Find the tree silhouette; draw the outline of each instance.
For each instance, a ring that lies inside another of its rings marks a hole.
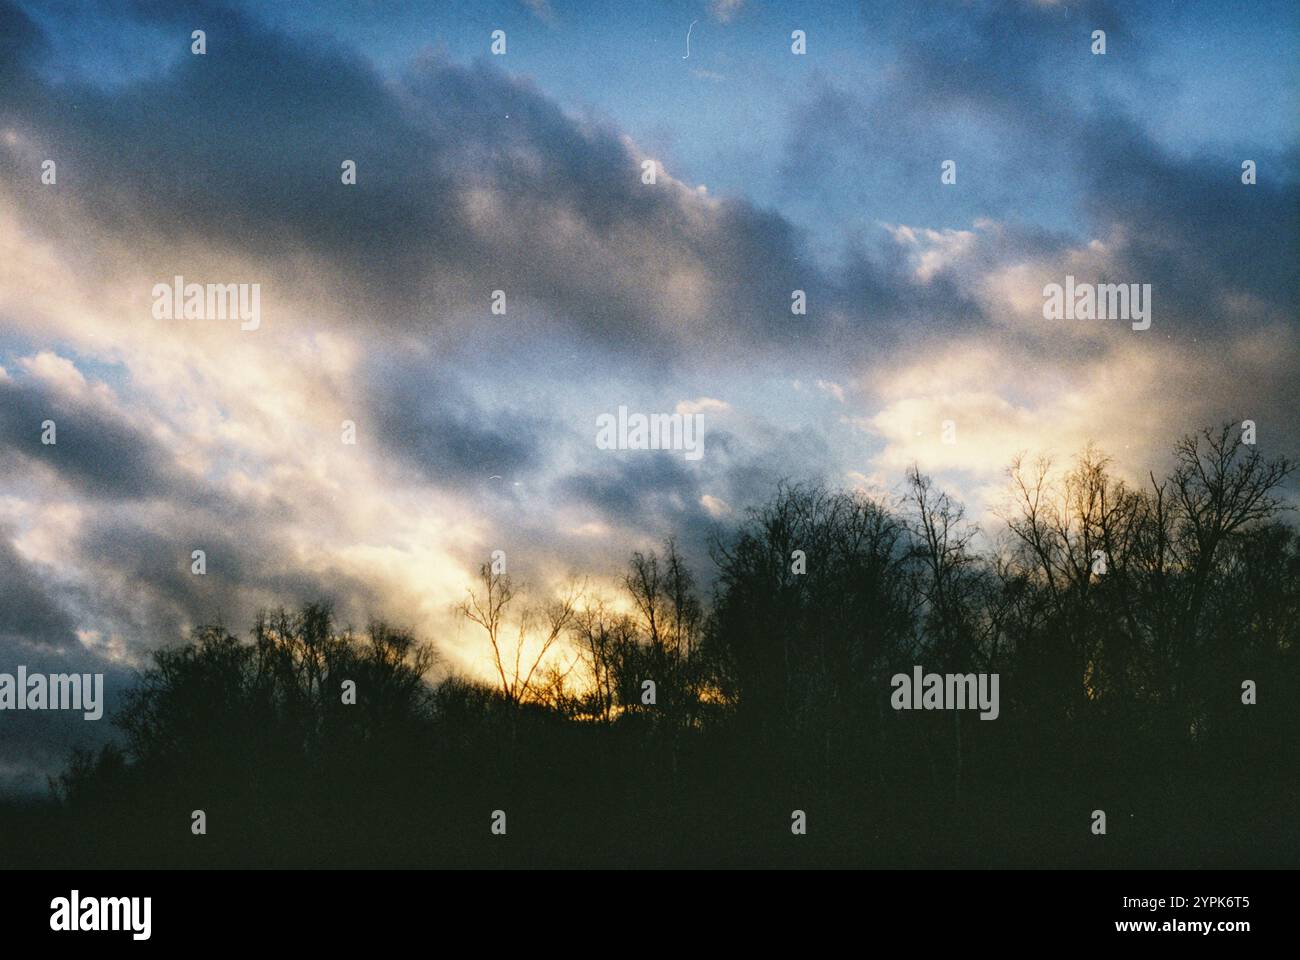
[[[632,553],[616,600],[571,587],[526,610],[510,579],[486,567],[459,612],[484,630],[494,683],[448,673],[414,633],[376,621],[359,633],[336,625],[327,604],[264,613],[244,641],[218,625],[198,628],[187,643],[158,650],[114,718],[123,738],[95,753],[77,749],[41,808],[0,807],[0,857],[10,863],[151,864],[863,864],[1254,864],[1294,862],[1299,853],[1295,735],[1300,719],[1300,539],[1283,518],[1282,490],[1295,468],[1287,458],[1266,459],[1228,427],[1183,438],[1170,475],[1131,487],[1091,445],[1061,471],[1044,459],[1013,462],[1003,530],[978,531],[957,501],[914,467],[896,504],[818,484],[784,485],[712,546],[716,570],[698,581],[674,543]],[[893,711],[889,677],[918,665],[938,673],[998,673],[1003,697],[999,719],[986,724],[955,710]],[[1092,844],[1076,813],[1101,807],[1114,813],[1107,845]],[[492,809],[510,810],[511,844],[494,844],[483,819]],[[818,828],[790,845],[790,810],[806,809]],[[188,830],[190,811],[204,808],[214,829],[198,840]],[[655,681],[655,702],[643,702],[644,681]]]
[[[481,593],[471,590],[468,598],[455,608],[462,616],[483,628],[489,641],[493,662],[503,694],[510,703],[518,705],[537,695],[534,683],[539,679],[538,671],[546,658],[573,622],[580,591],[573,587],[562,597],[546,604],[539,610],[526,611],[518,618],[514,640],[509,641],[506,620],[511,602],[515,599],[514,586],[509,576],[494,571],[489,564],[480,567]],[[541,639],[534,645],[537,653],[526,657],[525,651],[534,630]]]

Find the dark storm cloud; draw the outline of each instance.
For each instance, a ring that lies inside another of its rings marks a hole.
[[[69,549],[79,568],[91,572],[77,599],[145,649],[180,641],[191,626],[220,622],[235,633],[245,630],[264,606],[290,607],[316,601],[337,602],[340,616],[362,622],[375,610],[375,594],[369,585],[337,569],[310,570],[299,564],[295,547],[275,525],[276,517],[246,510],[233,528],[222,514],[179,510],[164,516],[99,517],[89,523]],[[206,574],[192,573],[192,552],[205,551]]]
[[[727,500],[739,509],[757,506],[769,499],[780,483],[797,483],[821,480],[839,474],[843,469],[824,434],[807,429],[768,432],[743,447],[738,446],[726,467],[724,482]]]
[[[719,525],[700,503],[706,493],[739,509],[763,502],[780,481],[798,481],[818,478],[835,459],[824,437],[810,430],[763,431],[745,442],[729,431],[712,430],[707,433],[703,460],[688,463],[680,453],[665,451],[636,451],[602,452],[589,468],[563,477],[556,484],[557,493],[564,501],[584,507],[612,526],[669,533],[694,528],[701,540]]]
[[[1219,156],[1184,160],[1165,155],[1129,118],[1093,117],[1081,127],[1078,143],[1089,145],[1088,161],[1080,164],[1087,183],[1084,206],[1099,228],[1128,227],[1121,255],[1134,276],[1151,283],[1186,316],[1221,322],[1210,295],[1251,294],[1294,320],[1300,301],[1294,278],[1300,232],[1300,194],[1297,190],[1300,152],[1243,146],[1238,157]],[[1242,185],[1242,160],[1257,161],[1257,184]]]
[[[391,84],[353,54],[309,40],[291,39],[224,8],[202,5],[185,18],[172,8],[133,7],[142,21],[173,26],[180,56],[168,71],[107,92],[76,83],[44,83],[29,74],[6,80],[0,119],[28,132],[50,155],[60,156],[60,185],[108,231],[131,228],[133,242],[151,245],[149,262],[161,275],[194,275],[179,240],[198,238],[273,261],[301,251],[318,258],[342,279],[333,294],[341,310],[399,326],[435,311],[444,323],[458,310],[484,314],[492,289],[505,289],[513,301],[598,343],[665,351],[688,336],[693,344],[724,340],[742,325],[768,334],[789,311],[790,290],[817,284],[815,270],[799,261],[800,236],[784,218],[740,201],[710,201],[662,176],[655,186],[641,183],[641,157],[609,126],[574,120],[527,82],[511,78],[482,62],[465,68],[428,56]],[[40,185],[15,177],[32,229],[39,229]],[[188,27],[201,21],[207,32],[207,55],[188,55]],[[358,163],[357,186],[340,184],[340,163],[347,158]]]
[[[593,509],[603,520],[615,524],[635,527],[656,526],[654,522],[665,510],[677,514],[690,514],[699,510],[700,484],[699,473],[684,462],[681,454],[663,451],[611,453],[615,461],[606,467],[569,476],[560,481],[558,487],[565,498]]]
[[[695,574],[707,583],[714,573],[707,552],[722,526],[702,507],[701,500],[707,484],[698,464],[687,464],[680,453],[664,451],[639,451],[607,454],[611,462],[563,478],[555,484],[558,497],[619,531],[625,542],[648,544],[674,539]],[[574,543],[574,559],[581,563],[582,543]],[[626,547],[614,562],[617,569],[627,559]]]
[[[422,479],[445,486],[480,485],[491,475],[509,476],[538,467],[545,461],[540,437],[553,436],[555,427],[547,420],[516,409],[488,410],[475,400],[447,369],[387,358],[374,361],[365,371],[365,401],[369,420],[358,429],[371,429],[380,447],[417,471]]]
[[[75,642],[75,624],[73,619],[55,599],[56,587],[43,575],[22,560],[12,544],[10,532],[0,526],[0,585],[0,639],[20,638],[28,642],[58,647]]]
[[[178,481],[166,451],[160,448],[156,440],[119,414],[109,410],[88,396],[73,397],[57,392],[34,379],[13,377],[0,381],[0,449],[7,459],[14,458],[2,472],[50,469],[88,496],[110,499],[132,499],[164,494]],[[47,420],[55,422],[55,444],[42,444],[43,424]]]

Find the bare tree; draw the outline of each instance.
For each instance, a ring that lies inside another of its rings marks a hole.
[[[562,596],[546,603],[540,609],[526,610],[517,619],[513,640],[507,639],[508,629],[506,622],[507,609],[516,596],[512,581],[506,574],[494,572],[489,564],[485,564],[480,569],[481,593],[469,589],[467,599],[456,608],[466,619],[481,626],[487,634],[502,694],[512,705],[518,705],[536,696],[535,684],[540,678],[539,671],[548,655],[573,622],[582,589],[571,584]],[[526,659],[525,650],[535,638],[536,654]]]
[[[980,596],[978,582],[972,572],[979,558],[969,548],[978,530],[964,520],[964,507],[933,486],[931,478],[920,473],[914,464],[907,474],[908,491],[903,503],[910,508],[909,527],[913,541],[911,557],[920,561],[922,570],[916,586],[926,613],[925,625],[932,638],[931,649],[941,670],[963,668],[978,655],[979,635],[976,622]],[[954,796],[961,797],[964,760],[960,711],[953,711],[954,747]]]
[[[660,685],[668,696],[661,703],[666,707],[688,706],[695,697],[694,683],[689,671],[692,656],[698,647],[703,621],[703,610],[695,594],[694,581],[673,540],[666,541],[664,557],[653,551],[648,554],[634,553],[624,584],[635,605],[642,630],[649,646],[649,668],[655,672]]]
[[[1194,619],[1200,611],[1206,581],[1213,567],[1215,553],[1227,537],[1251,522],[1262,520],[1276,513],[1281,504],[1271,493],[1296,469],[1296,463],[1284,457],[1267,462],[1253,445],[1247,451],[1236,426],[1228,422],[1216,434],[1207,429],[1198,434],[1185,436],[1176,446],[1178,464],[1172,478],[1174,494],[1181,508],[1181,517],[1193,548],[1189,560],[1195,576],[1190,616]]]
[[[1267,462],[1253,445],[1247,448],[1235,423],[1225,423],[1217,432],[1207,429],[1183,437],[1176,447],[1177,464],[1170,482],[1178,508],[1178,546],[1185,568],[1190,571],[1190,583],[1174,629],[1183,649],[1172,660],[1174,698],[1181,708],[1181,724],[1191,724],[1196,707],[1189,702],[1189,688],[1202,658],[1201,623],[1219,556],[1232,537],[1277,513],[1283,504],[1272,494],[1296,469],[1296,463],[1284,456]]]
[[[579,656],[589,675],[590,684],[588,696],[592,715],[606,723],[613,719],[615,709],[620,700],[620,681],[627,661],[636,642],[636,630],[629,617],[610,615],[602,601],[585,608],[575,616],[573,631],[579,650]]]

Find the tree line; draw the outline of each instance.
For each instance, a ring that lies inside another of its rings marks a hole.
[[[1295,863],[1300,846],[1294,814],[1300,794],[1295,738],[1300,726],[1300,543],[1281,496],[1295,463],[1262,455],[1230,425],[1182,438],[1169,474],[1130,486],[1091,444],[1067,466],[1023,458],[1011,463],[1001,529],[978,531],[958,502],[913,468],[902,496],[889,502],[822,484],[785,484],[714,545],[707,592],[674,543],[632,555],[616,597],[574,585],[530,606],[523,587],[486,564],[458,612],[480,633],[494,680],[444,673],[433,645],[380,621],[360,631],[337,625],[326,603],[262,615],[245,641],[217,625],[199,629],[186,645],[159,649],[115,718],[123,738],[96,754],[76,750],[44,805],[0,809],[4,861],[140,865],[931,865],[1227,865]],[[994,722],[967,711],[901,712],[890,708],[890,676],[919,666],[941,673],[998,673],[1003,702]],[[191,832],[191,811],[204,809],[207,834]],[[1095,810],[1106,812],[1106,834],[1091,830]],[[800,810],[807,832],[791,829]]]

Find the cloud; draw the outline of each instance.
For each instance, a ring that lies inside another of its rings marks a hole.
[[[641,183],[642,161],[653,160],[615,128],[569,116],[528,82],[510,78],[484,61],[461,67],[431,53],[390,82],[344,48],[289,37],[247,20],[229,7],[204,12],[215,49],[209,56],[180,58],[164,73],[109,91],[75,83],[45,84],[29,75],[0,81],[0,127],[17,131],[36,154],[60,157],[60,191],[54,196],[34,178],[17,175],[27,162],[14,147],[0,153],[26,231],[41,237],[90,221],[104,241],[132,245],[127,259],[148,267],[154,280],[179,275],[202,282],[260,282],[267,290],[314,287],[336,323],[361,315],[401,332],[456,337],[484,319],[493,289],[505,290],[512,312],[599,344],[665,353],[726,345],[751,316],[772,315],[810,272],[798,264],[799,234],[785,219],[739,200],[714,200],[659,168],[655,185]],[[209,276],[215,254],[241,264],[238,275]],[[347,158],[358,164],[355,188],[340,183],[340,163]],[[263,309],[270,324],[287,322],[271,305]],[[171,134],[159,136],[154,121],[167,116]]]
[[[544,458],[543,438],[557,429],[542,418],[519,410],[485,410],[445,372],[432,378],[427,365],[377,362],[367,374],[371,389],[366,406],[368,418],[359,429],[373,431],[365,441],[386,452],[403,457],[424,479],[443,484],[480,484],[490,476],[514,477],[539,466]]]
[[[28,643],[59,647],[75,642],[73,619],[54,597],[57,585],[47,573],[38,572],[17,553],[10,537],[10,532],[0,526],[0,581],[6,585],[0,599],[0,638],[24,640]]]
[[[64,765],[72,746],[92,747],[107,741],[113,734],[108,718],[133,676],[130,668],[82,644],[75,631],[76,618],[58,597],[63,585],[55,571],[26,559],[15,546],[12,529],[0,523],[0,611],[0,672],[14,674],[21,665],[31,673],[104,673],[105,715],[99,722],[86,722],[82,713],[53,711],[5,712],[4,721],[5,736],[0,739],[0,793],[39,794],[47,789],[46,776]]]
[[[732,410],[732,406],[724,401],[708,397],[701,397],[692,401],[685,400],[677,402],[674,413],[685,415],[709,413],[726,413]]]
[[[818,380],[815,382],[818,389],[834,397],[840,403],[845,403],[845,393],[843,387],[833,381]]]
[[[700,503],[709,514],[716,519],[722,519],[728,516],[733,512],[732,508],[726,501],[708,494],[704,494],[700,499]]]
[[[915,462],[923,471],[942,476],[950,488],[986,502],[989,491],[998,489],[1012,459],[1020,454],[1053,456],[1064,464],[1092,440],[1113,459],[1116,472],[1133,483],[1144,484],[1149,469],[1159,473],[1170,466],[1173,442],[1200,426],[1253,419],[1269,424],[1271,455],[1296,449],[1298,437],[1287,409],[1288,361],[1260,364],[1262,354],[1279,347],[1289,336],[1284,329],[1272,328],[1228,347],[1164,344],[1156,351],[1135,340],[1092,360],[1063,366],[1047,364],[1026,350],[993,350],[970,337],[898,362],[893,372],[873,377],[882,405],[870,415],[852,420],[856,427],[885,443],[872,462],[876,471],[895,476]],[[952,420],[956,442],[945,443],[942,424]],[[1243,389],[1244,377],[1257,379]]]
[[[700,494],[698,476],[678,454],[666,451],[636,451],[611,454],[615,462],[602,469],[581,472],[564,478],[559,485],[565,497],[591,508],[606,522],[642,530],[669,529],[687,519],[699,509]]]
[[[710,7],[710,12],[714,19],[723,24],[732,22],[741,11],[745,0],[711,0]]]
[[[541,21],[549,25],[555,22],[555,14],[548,0],[521,0],[529,11]]]
[[[0,379],[0,446],[5,452],[3,472],[11,482],[34,475],[55,476],[91,496],[113,499],[132,499],[163,494],[180,480],[158,438],[143,429],[103,384],[92,387],[68,360],[45,351],[22,362],[26,374]],[[53,423],[51,435],[44,426]]]

